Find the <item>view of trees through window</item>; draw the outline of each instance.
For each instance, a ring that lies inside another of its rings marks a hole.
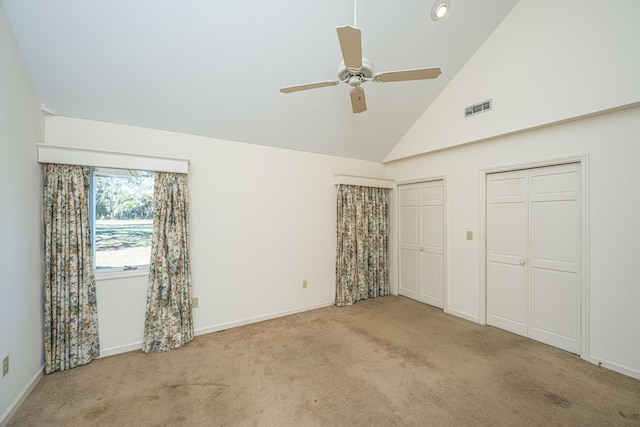
[[[153,172],[143,171],[104,169],[96,168],[93,174],[93,196],[95,269],[144,265],[149,263],[150,255],[152,228],[153,198]]]

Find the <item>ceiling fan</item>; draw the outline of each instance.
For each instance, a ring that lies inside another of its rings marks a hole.
[[[430,79],[437,78],[441,73],[441,69],[437,67],[403,70],[377,73],[373,73],[373,63],[366,58],[362,58],[361,30],[355,26],[355,21],[353,26],[345,26],[337,27],[337,32],[343,59],[338,68],[338,80],[334,80],[311,83],[281,88],[279,92],[288,93],[336,85],[346,83],[352,87],[350,95],[353,113],[360,113],[367,110],[364,90],[361,86],[364,82],[372,81],[380,83]],[[355,15],[355,0],[354,2],[354,17]]]

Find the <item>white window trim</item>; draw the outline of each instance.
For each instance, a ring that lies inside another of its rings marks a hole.
[[[110,280],[128,278],[132,277],[149,276],[149,265],[148,264],[144,265],[138,265],[136,270],[124,270],[120,267],[117,267],[105,269],[94,269],[94,277],[96,281]]]
[[[165,172],[188,173],[189,160],[185,159],[147,155],[143,154],[116,152],[72,147],[59,146],[47,144],[37,144],[37,154],[39,163],[52,163],[123,169],[143,170],[147,170],[159,172]]]

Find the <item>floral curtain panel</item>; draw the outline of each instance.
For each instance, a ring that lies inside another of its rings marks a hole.
[[[46,164],[44,189],[43,193],[45,254],[44,291],[44,333],[45,373],[61,371],[88,363],[99,355],[98,321],[92,253],[89,208],[89,168],[82,166]]]
[[[193,339],[192,299],[191,286],[189,216],[189,201],[186,174],[159,172],[155,174],[154,193],[153,232],[143,345],[143,352],[162,352],[182,346]]]
[[[388,189],[346,185],[339,185],[337,201],[337,244],[336,267],[336,306],[350,305],[360,300],[389,294],[388,253],[389,205]]]

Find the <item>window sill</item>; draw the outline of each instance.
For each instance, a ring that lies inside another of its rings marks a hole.
[[[147,266],[134,270],[112,269],[102,271],[94,270],[94,276],[96,281],[102,281],[119,279],[130,278],[135,277],[148,276],[149,272],[149,268]]]

